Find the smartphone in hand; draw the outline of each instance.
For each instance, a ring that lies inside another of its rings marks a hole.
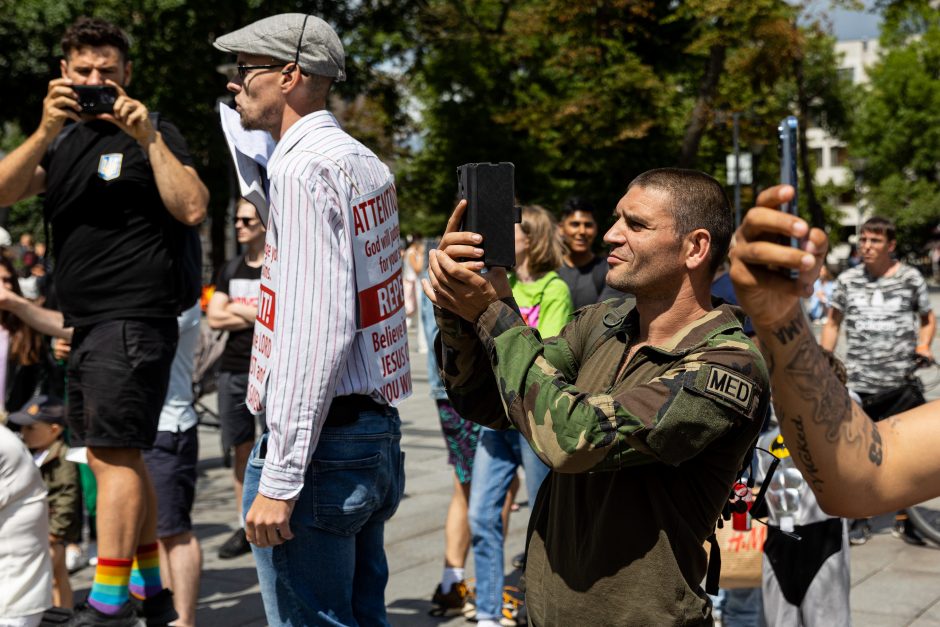
[[[798,133],[799,129],[798,120],[795,116],[788,116],[782,120],[778,126],[778,140],[781,168],[780,183],[792,186],[794,190],[794,195],[792,200],[781,205],[781,210],[795,216],[799,217],[798,206],[799,193],[798,178]],[[789,242],[784,242],[795,248],[803,248],[804,238],[789,237]],[[790,274],[791,278],[797,278],[798,272],[791,269]]]
[[[469,163],[457,167],[458,181],[458,198],[468,200],[461,230],[482,234],[483,261],[487,267],[513,268],[515,264],[515,234],[514,225],[520,221],[520,211],[515,205],[514,180],[514,164],[507,162],[495,163]]]

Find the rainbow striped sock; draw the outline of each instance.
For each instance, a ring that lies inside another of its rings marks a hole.
[[[93,584],[87,602],[103,614],[112,615],[117,614],[122,606],[128,599],[128,585],[133,561],[129,559],[114,559],[99,557],[96,568]]]
[[[155,541],[151,544],[139,546],[133,564],[133,570],[131,574],[129,588],[131,595],[141,600],[158,594],[163,588],[160,576],[158,545]]]

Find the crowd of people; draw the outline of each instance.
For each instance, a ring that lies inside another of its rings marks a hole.
[[[240,252],[218,269],[203,323],[229,335],[219,363],[218,394],[222,446],[233,459],[233,530],[218,552],[223,560],[252,552],[269,625],[388,625],[384,597],[388,574],[383,531],[403,497],[405,482],[398,404],[412,393],[408,325],[426,348],[430,385],[453,472],[453,494],[445,515],[442,575],[428,605],[433,616],[465,615],[483,627],[518,625],[524,616],[534,625],[710,625],[720,612],[726,624],[844,624],[848,619],[848,541],[861,544],[871,535],[866,516],[897,509],[896,534],[910,544],[923,544],[902,508],[938,494],[940,466],[931,446],[940,435],[912,373],[916,357],[931,362],[936,322],[921,274],[895,259],[895,226],[879,217],[861,226],[859,265],[833,280],[822,278],[827,235],[777,208],[794,194],[787,185],[764,190],[736,232],[727,196],[715,178],[694,170],[658,167],[629,180],[602,241],[610,254],[597,255],[600,216],[585,199],[573,198],[556,212],[537,205],[522,206],[512,269],[484,266],[482,236],[459,230],[468,202],[459,201],[440,240],[401,243],[394,176],[372,151],[344,131],[326,106],[333,83],[346,79],[344,46],[332,28],[317,16],[282,13],[216,38],[215,47],[237,58],[229,87],[244,129],[266,131],[277,143],[266,167],[266,207],[241,199],[233,217]],[[14,247],[8,234],[0,267],[0,387],[6,423],[0,427],[0,626],[38,626],[51,606],[68,609],[67,626],[194,626],[203,553],[192,522],[199,445],[193,386],[194,355],[200,332],[201,253],[195,228],[206,217],[208,194],[177,126],[128,94],[133,67],[126,34],[102,18],[80,18],[63,33],[61,77],[50,80],[39,127],[0,163],[0,206],[42,193],[52,255],[25,234]],[[770,520],[762,592],[727,590],[719,604],[715,527],[762,477],[753,463],[757,440],[784,462],[785,476],[767,490]],[[506,587],[504,545],[522,470],[531,512],[526,551],[512,560],[524,571],[524,586]],[[94,580],[86,599],[75,605],[69,581],[68,547],[80,541],[84,525],[97,539]],[[116,95],[112,113],[84,114],[74,86],[110,86]],[[844,322],[847,345],[845,367],[832,354]],[[823,326],[818,344],[801,302]],[[800,248],[779,244],[779,237],[801,238]],[[475,585],[466,574],[472,550]]]

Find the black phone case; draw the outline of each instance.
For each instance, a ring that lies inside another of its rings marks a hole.
[[[514,164],[506,162],[494,163],[469,163],[457,167],[459,198],[468,200],[462,230],[478,233],[483,236],[484,263],[489,267],[512,268],[515,264],[514,224],[520,222],[520,212],[515,206],[514,179]]]
[[[89,114],[112,113],[114,103],[117,98],[117,92],[115,88],[108,86],[92,86],[78,85],[71,88],[78,94],[83,114]]]

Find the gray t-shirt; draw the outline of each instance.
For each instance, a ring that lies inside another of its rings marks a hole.
[[[860,393],[874,393],[900,387],[904,381],[904,374],[913,364],[913,355],[917,345],[920,326],[920,316],[931,310],[926,283],[921,274],[914,268],[902,264],[893,275],[876,278],[869,276],[862,265],[843,272],[836,281],[832,299],[832,306],[843,313],[847,340],[846,363],[849,387]]]

